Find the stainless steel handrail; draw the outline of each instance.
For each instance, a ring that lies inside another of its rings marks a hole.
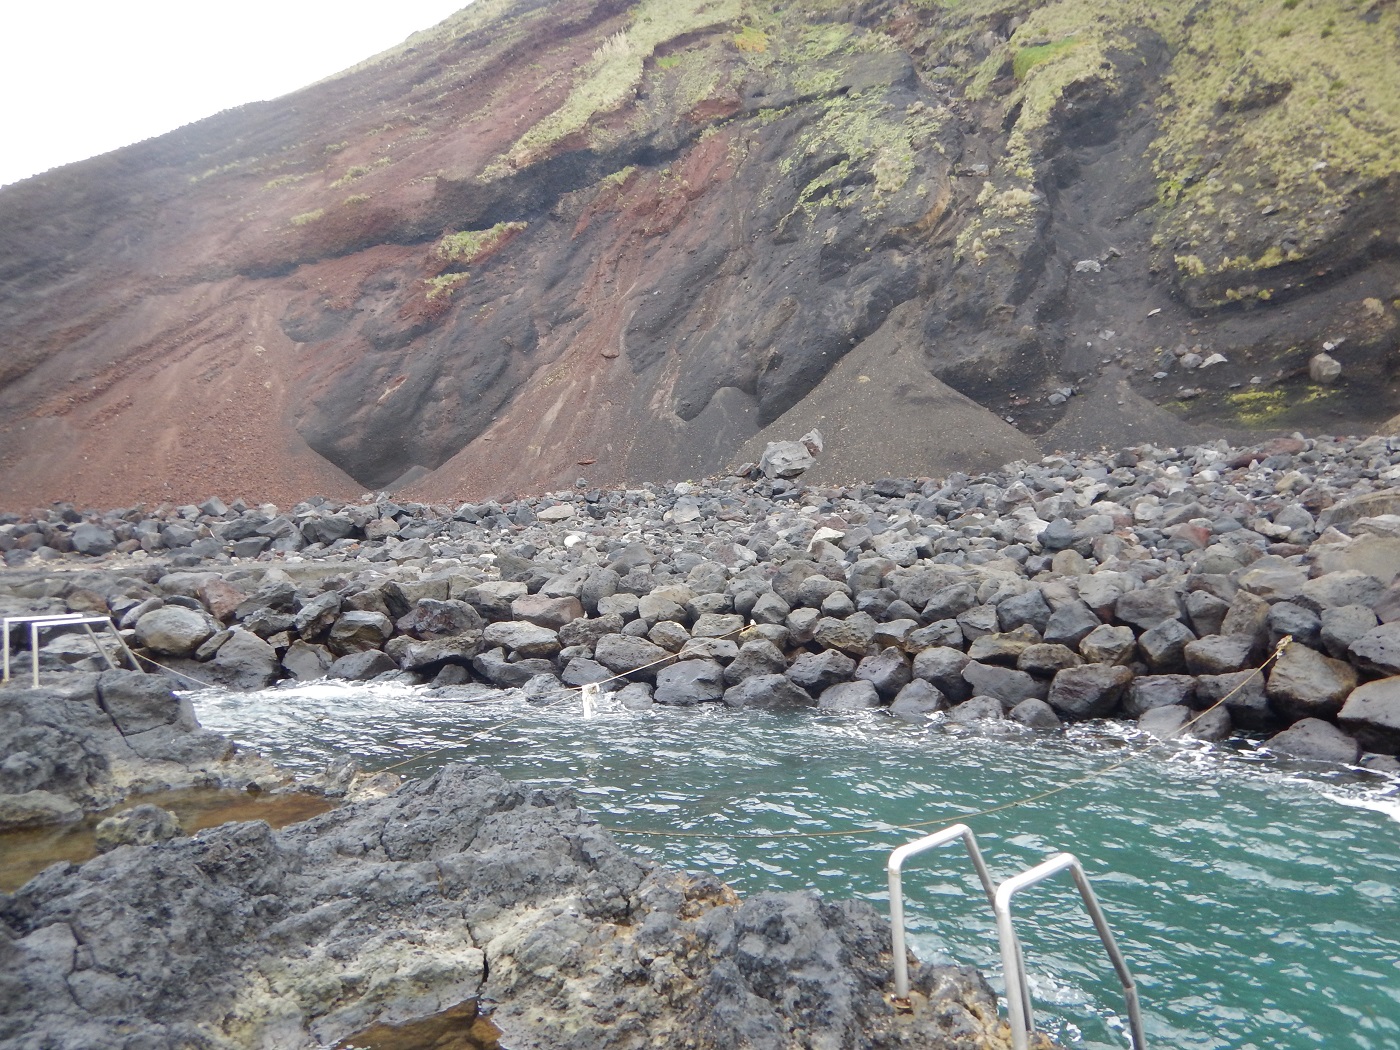
[[[45,620],[54,622],[63,621],[76,621],[82,618],[83,614],[79,613],[67,613],[63,614],[49,614],[10,616],[0,619],[0,634],[4,637],[0,643],[3,647],[3,677],[2,681],[9,681],[11,677],[11,660],[10,629],[12,624],[25,623],[37,620]]]
[[[965,824],[956,824],[894,849],[887,861],[896,1005],[907,1008],[909,1003],[909,982],[902,889],[902,871],[905,861],[917,855],[942,846],[960,838],[963,842],[985,892],[989,904],[995,905],[996,888],[973,832]],[[1022,989],[1024,1011],[1028,1015],[1030,1011],[1030,1001],[1023,982]],[[1020,946],[1013,940],[1012,950],[1020,957]]]
[[[92,629],[91,624],[103,624],[112,634],[123,651],[129,653],[129,649],[109,617],[89,616],[79,613],[37,615],[4,617],[0,622],[0,632],[3,636],[3,681],[9,681],[11,677],[10,627],[12,623],[23,623],[29,627],[31,662],[31,683],[33,688],[39,688],[39,664],[38,637],[41,630],[52,627],[82,626],[92,641],[97,652],[111,668],[116,669],[116,665],[101,645]]]
[[[1146,1050],[1147,1045],[1143,1031],[1136,985],[1116,942],[1090,883],[1078,859],[1070,853],[1060,853],[1004,882],[996,890],[993,901],[1005,975],[1013,1050],[1027,1050],[1034,1025],[1020,943],[1012,923],[1010,907],[1015,894],[1066,869],[1070,870],[1081,897],[1123,987],[1126,1002],[1132,1045],[1136,1050]]]

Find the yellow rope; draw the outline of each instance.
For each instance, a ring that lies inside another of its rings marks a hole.
[[[386,767],[381,771],[391,771],[458,747],[465,743],[482,738],[527,718],[532,712],[528,712],[471,734],[460,740],[409,758]],[[676,653],[667,656],[591,684],[601,686],[624,679],[634,673],[676,660]],[[547,704],[532,704],[533,711],[547,710],[558,706],[576,693],[581,693],[581,688],[575,687],[561,692],[558,700]],[[749,629],[751,623],[719,636],[714,636],[715,640],[725,639]]]
[[[878,833],[893,829],[914,831],[941,823],[951,818],[966,820],[987,816],[1036,802],[1100,778],[1127,765],[1146,754],[1144,750],[1044,791],[1019,799],[970,812],[961,812],[950,808],[939,818],[904,824],[867,825],[811,832],[751,832],[629,829],[604,825],[613,834],[635,837],[706,838],[724,837],[752,840],[841,837]],[[532,711],[511,718],[473,733],[459,741],[413,756],[383,768],[381,772],[389,772],[477,740],[524,720],[534,712],[555,708],[581,691],[580,687],[560,691],[558,699],[546,704],[532,704]],[[1182,726],[1181,732],[1186,732],[1208,714],[1223,705],[1278,659],[1294,639],[1286,635],[1281,639],[1272,653],[1233,688]],[[600,686],[625,679],[636,672],[673,661],[676,654],[669,655],[594,683]],[[209,684],[145,656],[140,656],[128,649],[132,656],[200,685],[212,688]],[[750,629],[750,624],[715,638],[723,639]]]
[[[891,828],[913,831],[942,823],[951,818],[964,821],[990,815],[1045,799],[1113,772],[1148,753],[1145,749],[1131,754],[1126,758],[1095,770],[1053,788],[1019,799],[971,812],[959,812],[949,808],[946,816],[918,822],[877,827],[868,825],[814,832],[765,832],[632,830],[606,826],[613,834],[636,837],[697,838],[779,839],[841,837],[883,832]],[[1271,654],[1244,679],[1217,701],[1184,724],[1181,729],[1183,733],[1239,692],[1272,663],[1278,659],[1293,640],[1291,636],[1284,636]]]

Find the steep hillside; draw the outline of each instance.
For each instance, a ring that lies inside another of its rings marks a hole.
[[[104,505],[225,493],[283,501],[388,488],[435,499],[706,474],[815,422],[830,428],[829,453],[848,473],[934,473],[1033,455],[1037,449],[1247,429],[1363,430],[1400,411],[1395,359],[1400,342],[1400,8],[1394,0],[866,0],[479,0],[450,20],[331,80],[0,191],[0,509],[59,499]],[[1330,344],[1341,379],[1314,383],[1307,362]]]

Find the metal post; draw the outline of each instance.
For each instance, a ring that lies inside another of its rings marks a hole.
[[[107,628],[116,641],[119,647],[129,662],[131,669],[137,671],[142,671],[142,667],[138,659],[109,617]]]
[[[1143,1031],[1135,982],[1118,947],[1088,879],[1076,857],[1067,853],[1058,853],[1036,866],[1002,883],[994,893],[994,907],[1005,975],[1013,1050],[1027,1050],[1030,1035],[1034,1030],[1034,1019],[1029,1006],[1029,995],[1023,959],[1012,922],[1010,907],[1013,896],[1021,890],[1045,880],[1066,869],[1070,869],[1076,885],[1124,990],[1133,1050],[1146,1050],[1147,1045]]]
[[[31,655],[32,687],[37,690],[40,686],[39,677],[38,636],[40,626],[40,621],[30,621],[30,647]]]
[[[98,653],[110,669],[116,670],[117,666],[103,648],[101,644],[89,623],[84,621],[83,626]]]

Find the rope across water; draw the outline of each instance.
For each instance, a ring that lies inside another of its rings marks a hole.
[[[1014,800],[973,811],[951,808],[936,818],[900,824],[860,825],[819,831],[751,832],[624,828],[614,825],[603,825],[613,834],[629,837],[692,838],[713,838],[720,834],[726,838],[752,840],[805,839],[857,836],[896,830],[918,831],[953,819],[963,821],[991,815],[1040,801],[1104,777],[1149,753],[1144,749],[1054,787]],[[1294,639],[1285,635],[1269,655],[1244,678],[1215,702],[1184,723],[1179,731],[1183,734],[1239,693],[1281,656]],[[529,711],[476,731],[461,740],[406,758],[383,768],[384,772],[392,771],[459,747],[464,743],[483,738],[530,718]],[[531,703],[531,712],[555,708],[581,695],[582,688],[560,689],[552,701]],[[675,661],[674,653],[594,683],[599,686],[629,679],[633,673]],[[127,649],[129,655],[208,689],[214,686]],[[723,639],[739,634],[750,628],[746,626],[716,637]]]

